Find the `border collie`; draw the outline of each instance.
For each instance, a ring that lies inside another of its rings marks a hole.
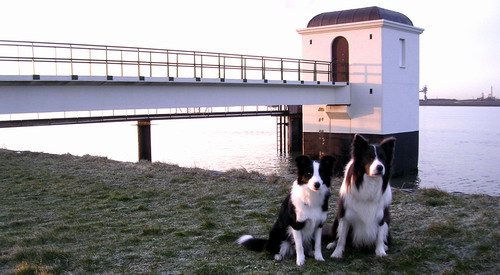
[[[331,258],[342,258],[346,243],[356,247],[375,247],[376,256],[386,256],[390,239],[389,225],[390,221],[390,214],[389,209],[392,198],[391,188],[389,182],[394,151],[395,137],[386,138],[379,144],[369,144],[367,140],[357,133],[352,143],[352,154],[350,162],[346,166],[344,179],[341,186],[337,213],[330,236],[336,237],[336,241],[328,244],[327,249],[335,248]]]
[[[318,261],[324,261],[321,250],[321,243],[322,227],[325,222],[327,217],[328,199],[331,193],[329,189],[333,172],[333,166],[335,159],[330,156],[324,156],[319,162],[313,161],[308,156],[301,156],[295,159],[297,170],[297,177],[292,186],[290,192],[282,203],[279,215],[269,234],[268,239],[261,239],[248,235],[241,236],[236,242],[249,250],[256,251],[263,251],[264,249],[275,255],[274,260],[281,261],[285,256],[296,254],[296,264],[300,266],[305,263],[305,253],[309,256],[313,256]]]

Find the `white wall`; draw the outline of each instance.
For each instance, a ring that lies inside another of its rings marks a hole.
[[[419,32],[391,27],[390,26],[383,29],[383,34],[384,38],[383,45],[384,64],[383,87],[384,94],[383,101],[383,133],[395,133],[415,131],[419,129],[419,46]],[[401,39],[404,39],[405,64],[401,67]]]

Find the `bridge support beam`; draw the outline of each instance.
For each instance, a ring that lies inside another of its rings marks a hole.
[[[151,121],[149,120],[140,120],[142,121],[138,121],[138,151],[139,161],[144,160],[148,161],[152,161],[151,144]]]

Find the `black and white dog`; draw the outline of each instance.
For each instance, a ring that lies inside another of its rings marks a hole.
[[[279,261],[288,255],[292,255],[296,252],[296,264],[300,266],[305,263],[305,253],[309,256],[313,256],[318,261],[324,261],[321,250],[321,245],[322,227],[325,222],[327,217],[328,199],[330,195],[330,188],[333,166],[335,159],[329,155],[321,158],[320,162],[312,161],[308,156],[301,156],[296,159],[297,173],[297,178],[294,182],[288,195],[282,203],[279,216],[271,230],[268,239],[261,239],[248,235],[241,236],[236,242],[241,245],[250,250],[255,251],[263,251],[264,249],[275,255],[274,258]]]
[[[391,137],[385,139],[379,144],[369,144],[367,140],[360,135],[356,134],[352,143],[352,154],[350,162],[346,166],[344,179],[341,186],[338,204],[338,211],[330,235],[337,238],[335,242],[328,244],[327,249],[335,248],[331,258],[342,258],[346,243],[350,243],[355,247],[375,247],[376,256],[386,256],[390,234],[389,230],[390,216],[389,208],[392,200],[391,188],[389,184],[392,162],[394,154],[395,138]]]

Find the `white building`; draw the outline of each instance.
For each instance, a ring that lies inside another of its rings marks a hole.
[[[306,28],[297,30],[302,36],[303,59],[329,60],[333,61],[333,82],[346,82],[350,87],[350,105],[303,105],[303,153],[313,155],[331,154],[338,156],[350,157],[350,144],[354,133],[360,133],[374,142],[389,136],[397,137],[396,147],[395,172],[399,174],[416,170],[418,161],[419,103],[419,36],[424,29],[415,27],[409,18],[400,13],[376,7],[322,13],[312,18]]]

